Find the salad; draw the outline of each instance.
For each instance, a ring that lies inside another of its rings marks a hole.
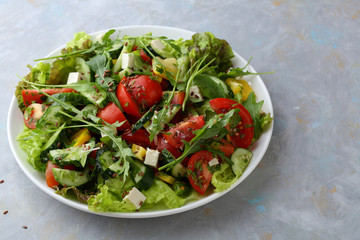
[[[27,161],[36,169],[43,172],[48,186],[64,197],[75,197],[81,202],[87,203],[90,210],[97,212],[130,212],[154,209],[177,208],[215,192],[225,191],[240,178],[252,158],[251,146],[273,120],[270,114],[262,112],[263,101],[258,102],[249,82],[242,78],[247,75],[257,75],[242,68],[234,68],[231,59],[235,56],[227,41],[217,38],[209,32],[195,34],[188,40],[154,36],[150,33],[139,36],[117,36],[115,30],[111,30],[95,38],[83,32],[76,33],[59,55],[36,60],[37,64],[29,67],[30,71],[18,84],[15,93],[19,108],[23,113],[25,127],[17,138],[19,145],[27,154]]]

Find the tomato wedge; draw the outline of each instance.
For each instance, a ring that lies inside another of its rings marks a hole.
[[[203,126],[205,125],[204,118],[203,116],[195,116],[197,117],[193,117],[186,121],[181,122],[176,126],[167,131],[167,132],[163,134],[163,138],[171,145],[176,148],[181,148],[183,145],[182,139],[188,142],[193,138],[196,136],[195,135],[192,131],[199,129]]]
[[[133,143],[141,146],[145,148],[150,147],[153,149],[156,148],[156,147],[153,141],[151,144],[149,138],[149,133],[144,129],[139,129],[139,130],[134,133],[133,133],[130,131],[128,131],[122,134],[122,139],[130,143]]]
[[[182,105],[184,101],[185,97],[185,92],[181,92],[177,91],[174,94],[174,96],[171,102],[173,104],[177,104]]]
[[[115,103],[110,102],[105,108],[99,110],[99,111],[96,116],[102,119],[106,122],[110,124],[112,124],[116,122],[117,121],[120,123],[124,121],[125,121],[121,126],[117,128],[117,130],[122,131],[127,129],[130,128],[130,124],[127,120],[123,113],[121,111],[115,104]]]
[[[47,97],[43,94],[41,94],[38,90],[32,89],[28,90],[22,90],[22,95],[24,104],[26,107],[33,103],[42,103]],[[73,89],[69,88],[62,88],[58,89],[42,89],[40,90],[50,95],[56,94],[58,93],[77,92]]]
[[[150,57],[145,53],[143,49],[140,50],[140,55],[142,59],[145,63],[147,63],[151,65],[152,63],[152,61]]]
[[[228,155],[228,157],[232,155],[235,149],[232,143],[231,143],[224,139],[219,140],[221,141],[220,146],[220,151],[222,151],[227,157]]]
[[[125,86],[127,83],[125,76],[124,78],[118,85],[116,94],[119,101],[123,109],[127,114],[139,117],[141,117],[141,116],[139,108],[136,103],[132,97],[131,93],[130,95],[130,89],[128,92]]]
[[[187,168],[188,170],[188,178],[190,183],[194,189],[195,190],[200,194],[204,194],[209,186],[210,182],[211,182],[212,174],[208,169],[208,163],[214,158],[212,154],[208,151],[200,151],[194,154],[193,154],[189,161]]]
[[[143,108],[144,109],[152,106],[158,102],[159,102],[162,96],[162,90],[161,86],[159,82],[151,79],[148,75],[139,75],[129,79],[129,81],[128,85],[130,89],[130,92],[133,98],[137,102],[138,106]]]
[[[176,158],[180,157],[182,154],[182,153],[179,149],[174,147],[167,142],[164,138],[160,137],[158,139],[157,150],[160,152],[165,149],[166,149]]]
[[[230,140],[235,147],[240,148],[248,148],[250,145],[254,136],[254,128],[253,121],[250,114],[243,105],[233,100],[228,99],[224,98],[217,98],[209,101],[211,108],[218,114],[222,113],[226,113],[232,109],[240,109],[239,114],[241,117],[241,121],[235,129],[230,129],[229,125],[227,128],[230,132],[229,136]]]
[[[26,108],[24,112],[24,122],[27,127],[31,129],[35,129],[36,127],[36,123],[41,117],[49,106],[40,104],[38,103],[33,103]]]

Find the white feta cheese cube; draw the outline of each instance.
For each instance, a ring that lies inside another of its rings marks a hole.
[[[219,164],[219,162],[217,158],[212,159],[211,161],[209,161],[208,165],[211,167]]]
[[[203,96],[199,87],[195,85],[195,86],[190,87],[190,97],[193,98],[194,98],[201,101],[204,100]]]
[[[134,57],[132,53],[123,53],[122,58],[122,69],[125,69],[130,68],[134,66]]]
[[[160,39],[156,39],[152,41],[151,40],[150,46],[151,44],[152,48],[161,50],[165,49],[165,47],[163,43],[162,43]]]
[[[147,148],[144,164],[154,167],[157,167],[159,157],[160,153],[159,151],[150,149],[151,148]]]
[[[80,79],[80,73],[78,72],[70,72],[68,76],[67,84],[75,83],[79,81]]]
[[[127,195],[125,196],[124,201],[132,203],[138,210],[146,200],[146,196],[141,193],[136,187],[133,187]]]

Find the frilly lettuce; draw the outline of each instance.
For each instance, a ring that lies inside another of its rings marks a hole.
[[[213,34],[209,32],[203,33],[197,33],[193,35],[191,40],[187,40],[185,44],[189,47],[189,54],[190,60],[192,65],[199,59],[208,54],[204,65],[211,61],[214,57],[215,59],[210,66],[213,66],[217,68],[219,72],[226,72],[229,68],[233,66],[231,60],[234,56],[232,49],[226,40],[216,38]]]
[[[74,38],[70,41],[67,44],[68,47],[74,49],[78,50],[81,49],[85,49],[90,48],[90,47],[92,44],[92,37],[83,31],[79,32],[74,34]]]
[[[108,189],[110,188],[106,185],[104,185],[100,187],[100,192],[99,194],[90,196],[88,200],[88,207],[90,211],[97,212],[132,212],[136,210],[135,206],[123,200],[115,194]]]
[[[234,173],[230,164],[226,162],[224,162],[220,165],[220,169],[213,174],[211,183],[215,188],[214,192],[219,192],[223,191],[227,189],[239,179],[248,165],[249,161],[245,162],[241,162],[237,163],[237,171]]]
[[[174,191],[165,183],[161,180],[155,179],[155,180],[152,186],[147,190],[142,192],[147,198],[142,207],[143,208],[150,208],[159,207],[162,205],[164,205],[169,208],[177,208],[182,206],[186,203],[187,199],[182,198],[176,195]]]
[[[26,127],[25,126],[23,132],[18,135],[17,139],[19,143],[20,148],[24,150],[27,154],[27,161],[36,169],[41,171],[45,171],[46,165],[46,163],[41,161],[41,157],[40,157],[42,150],[43,152],[43,147],[47,142],[49,138],[49,134],[37,134],[31,130]]]

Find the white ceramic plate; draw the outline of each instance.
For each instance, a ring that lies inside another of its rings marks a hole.
[[[16,140],[17,135],[22,131],[24,125],[23,120],[23,116],[17,105],[16,99],[14,96],[9,109],[8,118],[8,137],[11,149],[20,167],[33,183],[52,197],[70,206],[83,211],[89,212],[87,205],[78,202],[74,200],[66,199],[59,195],[55,194],[53,189],[47,186],[44,173],[34,170],[32,166],[26,161],[26,154],[23,150],[19,148],[19,144]],[[146,218],[170,215],[187,211],[199,207],[220,197],[230,191],[241,183],[255,168],[261,160],[269,144],[271,138],[273,127],[272,123],[270,127],[252,147],[253,157],[249,165],[240,179],[227,190],[220,193],[214,193],[197,201],[188,203],[182,207],[174,209],[157,210],[145,212],[123,213],[94,213],[101,215],[120,218]],[[120,34],[120,36],[125,35],[136,36],[152,32],[154,36],[165,36],[172,39],[184,38],[185,39],[190,39],[194,32],[189,31],[176,28],[157,26],[131,26],[127,27],[121,27],[115,28]],[[269,113],[273,116],[273,110],[270,97],[265,85],[259,76],[251,76],[246,78],[250,83],[257,96],[257,101],[264,100],[264,104],[262,108],[264,112]],[[236,67],[241,67],[245,65],[246,61],[236,53],[233,62]],[[53,51],[47,57],[56,56],[65,45]],[[97,36],[109,30],[109,29],[91,34]],[[248,66],[248,71],[256,72],[251,66]]]

